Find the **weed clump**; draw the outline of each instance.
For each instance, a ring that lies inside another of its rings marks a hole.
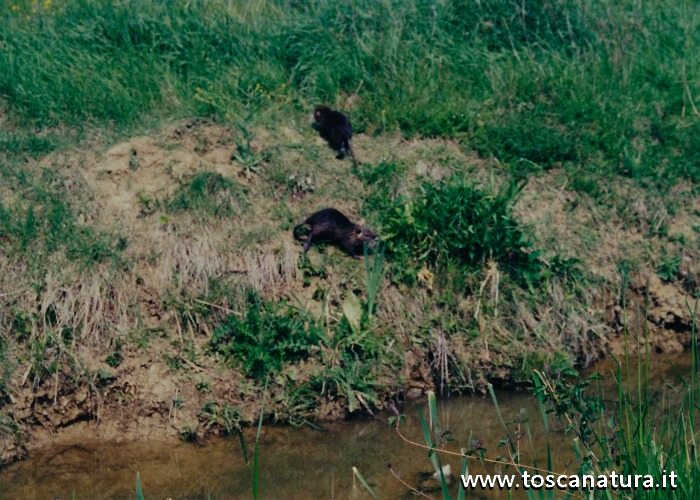
[[[434,184],[424,183],[414,197],[399,196],[388,202],[378,213],[384,242],[389,256],[402,267],[417,268],[426,264],[438,267],[446,267],[451,261],[475,269],[482,267],[487,260],[494,260],[518,276],[535,276],[540,268],[539,253],[534,248],[512,213],[512,207],[524,184],[511,184],[495,194],[488,193],[458,178]]]
[[[245,374],[260,380],[271,372],[279,372],[284,363],[306,359],[321,339],[322,331],[318,328],[298,311],[281,303],[265,302],[256,292],[248,291],[246,299],[247,310],[244,316],[229,315],[215,330],[211,342],[211,349],[242,365]]]

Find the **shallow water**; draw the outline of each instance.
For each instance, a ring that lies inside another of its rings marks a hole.
[[[0,497],[16,499],[51,498],[134,498],[136,471],[140,472],[146,498],[251,498],[250,469],[245,465],[238,438],[209,440],[203,445],[180,443],[134,443],[84,442],[34,451],[30,459],[16,463],[0,471]],[[386,414],[375,419],[324,425],[323,430],[277,426],[263,427],[261,451],[261,498],[369,498],[358,485],[353,486],[352,466],[356,466],[381,498],[416,498],[388,471],[387,464],[406,482],[425,491],[436,485],[427,477],[432,468],[425,450],[405,442],[386,424]],[[506,450],[497,445],[506,434],[490,398],[481,396],[459,396],[439,401],[441,428],[450,430],[456,439],[447,448],[454,450],[466,445],[470,434],[486,448],[488,457],[507,456]],[[499,391],[497,396],[504,421],[509,422],[526,419],[530,424],[521,423],[519,444],[523,463],[545,465],[546,438],[535,399],[526,391]],[[674,384],[690,376],[690,354],[653,357],[650,369],[652,383],[658,388]],[[555,425],[549,438],[556,472],[572,472],[576,470],[571,436],[564,435],[562,426]],[[419,402],[402,409],[408,419],[401,426],[401,433],[415,442],[424,442],[416,415],[425,402]],[[604,376],[601,382],[605,387],[612,383],[612,363],[603,363],[595,367]],[[513,469],[490,465],[487,471],[511,473]],[[459,459],[447,458],[454,473],[459,471]],[[470,472],[485,472],[479,463],[471,462]],[[249,444],[255,438],[250,429],[246,437]],[[500,497],[499,492],[477,496]],[[440,498],[439,489],[429,495]]]

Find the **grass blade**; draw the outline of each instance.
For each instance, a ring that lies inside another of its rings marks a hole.
[[[144,496],[142,488],[142,486],[140,478],[140,474],[141,473],[137,472],[136,477],[136,499],[139,500],[144,500]]]
[[[437,478],[439,478],[444,499],[449,500],[450,496],[448,486],[442,467],[441,461],[439,457],[435,452],[435,445],[430,431],[433,431],[439,435],[437,404],[434,391],[428,391],[428,408],[430,424],[426,421],[422,413],[418,415],[426,444],[430,448],[429,455]]]
[[[508,438],[508,443],[513,459],[517,458],[517,451],[509,429],[506,424],[503,418],[492,384],[489,383],[487,386],[488,391],[493,402],[499,419],[505,431]]]
[[[428,425],[423,415],[419,414],[418,416],[421,427],[426,445],[430,448],[428,454],[434,467],[435,473],[439,473],[439,467],[435,455],[434,450],[434,446]]]
[[[267,376],[264,388],[259,419],[257,429],[253,456],[252,479],[252,495],[254,500],[260,499],[259,459],[259,440],[261,432],[264,414],[264,410],[265,402],[269,380],[269,375]]]
[[[238,432],[237,432],[243,455],[244,461],[246,465],[249,465],[249,455],[247,446],[243,432],[239,428]]]
[[[366,481],[359,471],[354,465],[352,469],[354,475],[358,480],[365,490],[374,498],[378,498],[376,494]]]
[[[463,448],[461,451],[463,456],[461,460],[460,477],[457,478],[458,484],[460,483],[460,478],[468,473],[468,461],[466,457],[466,452],[467,450]],[[466,489],[460,485],[458,489],[458,493],[457,500],[465,500]]]

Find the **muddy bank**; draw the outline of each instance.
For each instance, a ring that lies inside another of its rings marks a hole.
[[[208,366],[199,364],[181,374],[176,374],[163,362],[157,344],[152,347],[151,356],[125,349],[123,362],[117,376],[104,386],[64,392],[68,385],[47,383],[34,390],[18,391],[11,404],[6,406],[7,413],[17,424],[3,439],[3,463],[7,464],[19,459],[32,457],[35,451],[55,446],[70,446],[83,440],[96,442],[131,443],[155,441],[173,444],[179,442],[204,443],[213,436],[221,436],[256,423],[262,402],[262,393],[252,395],[241,392],[247,381],[237,371],[225,369],[213,362]],[[631,299],[627,309],[612,306],[608,311],[614,319],[610,325],[611,336],[605,341],[605,349],[616,356],[623,357],[626,343],[628,352],[647,349],[668,356],[688,348],[691,340],[691,318],[684,314],[678,297],[670,303],[667,290],[652,288],[637,288],[643,292],[644,301],[651,304],[645,323],[625,333],[622,324],[636,324],[641,321],[640,302]],[[427,354],[415,350],[407,353],[405,359],[407,382],[386,396],[401,405],[421,396],[429,389],[439,390],[439,383],[425,358]],[[368,412],[350,412],[346,401],[328,400],[317,408],[309,420],[321,425]],[[285,403],[281,389],[273,389],[266,396],[265,410],[267,422],[288,421],[294,417]],[[665,369],[675,371],[689,356],[681,354],[668,359],[675,360]],[[512,385],[512,379],[491,379],[505,388]],[[610,369],[609,362],[593,364],[592,370]],[[233,415],[224,416],[228,404],[237,409]],[[208,380],[206,391],[201,390],[201,380]],[[374,406],[381,411],[383,404]]]
[[[146,496],[164,498],[250,498],[250,467],[246,466],[237,437],[208,439],[200,445],[175,440],[161,441],[157,435],[126,443],[116,439],[95,439],[99,435],[91,425],[77,425],[54,437],[48,446],[33,451],[29,460],[0,470],[0,484],[4,493],[11,498],[46,498],[76,496],[80,498],[120,498],[133,496],[135,476],[139,471]],[[400,498],[409,491],[392,473],[397,474],[404,482],[426,493],[439,496],[439,485],[430,478],[431,465],[424,450],[405,442],[386,422],[387,413],[365,418],[349,422],[320,424],[318,429],[265,425],[262,435],[260,454],[263,498],[271,498],[283,490],[286,498],[364,498],[362,490],[353,486],[352,467],[357,467],[381,498]],[[554,461],[551,468],[560,473],[575,472],[579,464],[574,455],[573,435],[564,433],[562,424],[552,419],[549,437],[545,433],[535,398],[527,391],[510,390],[495,393],[505,422],[527,422],[529,431],[519,444],[523,462],[529,464],[545,464],[547,459],[545,442],[549,444]],[[439,402],[440,426],[453,433],[456,441],[447,446],[452,450],[464,445],[470,433],[487,457],[495,458],[504,451],[498,446],[506,431],[495,416],[491,397],[474,395],[441,398]],[[687,353],[674,355],[652,355],[649,368],[651,389],[664,392],[666,405],[675,405],[679,395],[676,386],[688,381],[692,361]],[[400,406],[407,418],[400,431],[406,439],[422,443],[422,435],[416,414],[423,409],[424,400]],[[591,369],[602,375],[601,386],[610,388],[616,368],[610,361],[601,361]],[[474,461],[470,466],[471,473],[499,473],[498,467]],[[254,429],[243,432],[249,444],[254,440]],[[460,462],[443,457],[455,472]],[[628,382],[635,385],[634,368]],[[491,497],[498,498],[498,492],[492,492]]]

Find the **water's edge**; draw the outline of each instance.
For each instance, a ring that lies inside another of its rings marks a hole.
[[[199,444],[143,440],[130,442],[96,440],[84,437],[59,437],[52,446],[32,451],[29,459],[9,466],[0,471],[0,490],[2,498],[108,498],[133,497],[136,472],[140,473],[147,496],[162,498],[250,498],[250,469],[245,463],[239,440],[235,438],[215,438]],[[284,491],[286,498],[347,498],[353,491],[352,466],[357,467],[382,497],[401,497],[407,490],[388,470],[388,465],[409,484],[430,488],[430,463],[424,450],[404,442],[387,424],[387,414],[372,419],[326,424],[319,429],[269,425],[263,428],[261,452],[261,477],[264,493],[273,497],[276,491]],[[442,428],[451,430],[457,441],[449,446],[456,450],[467,445],[468,436],[479,440],[489,456],[495,457],[504,451],[498,446],[505,433],[497,417],[491,398],[479,396],[460,396],[441,399],[439,403]],[[520,445],[524,460],[528,463],[544,464],[546,438],[534,397],[526,390],[497,391],[500,409],[506,422],[522,419],[524,432]],[[650,366],[651,379],[663,385],[676,383],[690,371],[690,355],[655,355]],[[564,435],[562,426],[556,427],[550,441],[557,472],[571,471],[575,464],[570,436]],[[406,438],[423,442],[416,415],[424,402],[417,401],[402,409],[407,418],[401,429]],[[613,366],[610,361],[596,365],[595,370],[602,374],[604,384],[611,383]],[[458,471],[459,461],[448,457],[445,461]],[[244,432],[249,443],[254,439],[253,430]],[[480,464],[474,463],[471,470],[479,470]]]

